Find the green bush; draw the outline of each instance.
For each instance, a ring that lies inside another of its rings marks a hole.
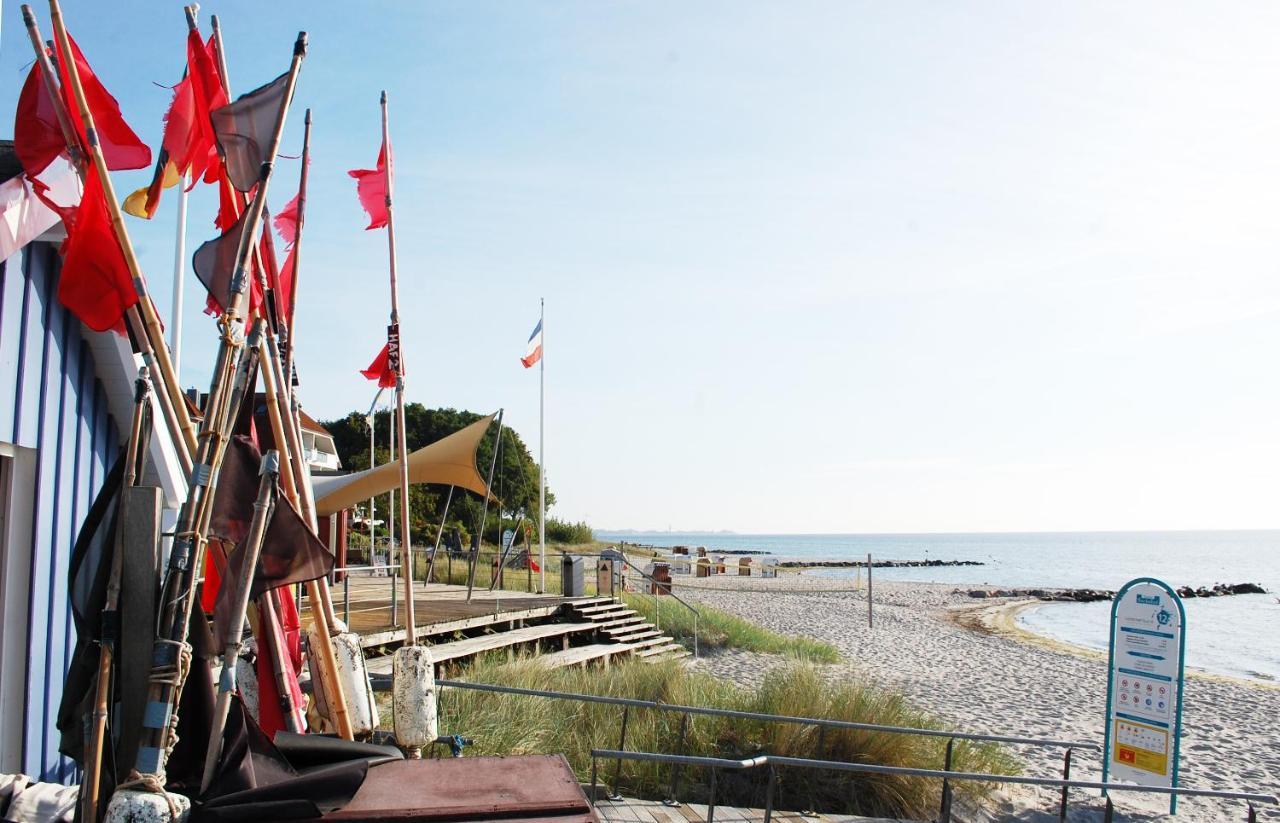
[[[547,518],[546,525],[546,538],[548,542],[573,545],[593,543],[594,538],[593,529],[584,521],[576,523],[571,523],[553,518]]]

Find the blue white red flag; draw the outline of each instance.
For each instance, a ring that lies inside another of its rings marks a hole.
[[[525,368],[529,368],[536,364],[541,358],[543,353],[543,334],[542,321],[540,320],[529,338],[525,355],[520,359]]]

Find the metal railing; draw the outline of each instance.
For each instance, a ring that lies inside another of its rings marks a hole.
[[[629,561],[624,559],[624,582],[626,569],[631,569],[640,575],[642,579],[650,583],[649,592],[654,604],[655,627],[661,631],[661,604],[660,597],[670,597],[693,614],[693,623],[694,659],[699,659],[699,627],[700,613],[698,609],[674,593],[671,582],[658,580]],[[666,595],[660,595],[653,589],[661,589],[665,591]]]
[[[1143,786],[1123,783],[1022,776],[880,765],[768,755],[760,755],[739,760],[648,752],[630,752],[620,749],[592,749],[591,754],[590,798],[593,805],[598,803],[598,763],[600,759],[620,762],[624,760],[670,763],[673,771],[672,786],[678,786],[679,770],[686,765],[710,768],[706,822],[713,823],[716,800],[717,774],[719,769],[747,770],[768,767],[764,821],[771,821],[775,797],[776,771],[779,766],[876,774],[883,774],[942,779],[943,796],[939,823],[948,823],[951,819],[949,787],[952,780],[988,783],[1005,783],[1062,788],[1059,821],[1066,821],[1068,789],[1097,789],[1107,793],[1104,821],[1110,823],[1115,809],[1109,793],[1127,792],[1210,798],[1224,800],[1243,800],[1248,802],[1247,820],[1253,823],[1256,819],[1255,802],[1280,806],[1280,799],[1273,795],[1251,792],[1170,787]],[[616,786],[610,799],[617,799]]]

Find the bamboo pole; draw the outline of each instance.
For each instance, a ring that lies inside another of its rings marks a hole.
[[[338,667],[331,640],[334,626],[338,624],[328,586],[328,580],[318,580],[306,583],[308,599],[313,603],[312,617],[321,640],[320,649],[312,649],[313,659],[319,663],[316,674],[321,687],[328,690],[326,704],[331,706],[332,719],[340,735],[346,740],[354,737],[338,672]],[[263,373],[270,419],[273,405],[272,398],[278,401],[280,380],[275,379],[275,369],[279,368],[279,357],[263,351],[258,359],[264,364]],[[211,22],[220,78],[223,89],[230,100],[231,94],[224,44],[218,15],[211,15]],[[295,462],[287,456],[285,462],[287,470],[281,473],[282,478],[287,478],[283,486],[287,499],[301,510],[298,494],[299,485],[309,492],[309,483],[301,483]],[[287,436],[286,430],[295,426],[284,426],[285,416],[279,403],[275,401],[274,408],[281,429],[273,432],[278,448],[283,449],[294,439]],[[260,278],[265,278],[265,269],[259,260],[258,270]],[[308,124],[303,137],[309,141],[309,111]],[[267,384],[269,371],[275,391]],[[256,256],[258,246],[254,241],[252,245]],[[290,421],[297,420],[295,415],[288,414]],[[311,528],[315,532],[315,523],[312,517]],[[264,296],[266,292],[264,279],[262,284]],[[253,237],[247,230],[244,237]],[[310,150],[304,142],[304,151]],[[296,294],[296,269],[295,265],[295,289]],[[256,197],[255,204],[262,198]],[[300,436],[295,442],[300,443]]]
[[[102,624],[98,671],[96,675],[94,707],[92,712],[90,730],[84,753],[84,773],[80,794],[83,821],[97,821],[103,755],[106,743],[106,724],[110,712],[109,699],[116,647],[119,636],[118,609],[123,571],[123,557],[125,549],[122,538],[122,524],[117,517],[109,577],[101,620]],[[134,407],[129,438],[124,457],[125,463],[121,495],[116,511],[123,510],[124,490],[136,483],[138,458],[142,448],[142,432],[150,386],[148,370],[145,366],[140,369],[135,385]]]
[[[387,94],[384,89],[380,98],[383,142],[385,153],[387,181],[386,200],[391,302],[390,320],[396,338],[393,342],[396,348],[396,425],[401,454],[399,465],[400,470],[401,526],[401,562],[405,596],[406,645],[416,645],[416,635],[410,553],[411,542],[409,500],[409,483],[407,457],[409,453],[406,428],[404,392],[405,386],[405,360],[399,324],[396,247],[393,199],[394,181],[393,154],[389,137],[388,105]]]
[[[186,643],[188,625],[204,557],[206,535],[217,478],[231,424],[226,396],[235,355],[242,345],[234,332],[248,285],[246,274],[249,257],[261,218],[274,158],[278,150],[288,108],[306,50],[306,33],[300,33],[295,44],[277,126],[269,141],[266,156],[259,175],[258,190],[237,254],[230,300],[221,322],[222,335],[198,445],[198,458],[179,520],[162,590],[162,612],[160,616],[148,700],[150,708],[134,771],[126,783],[155,791],[162,790],[165,765],[175,739],[176,710],[189,665],[190,646]],[[54,18],[55,29],[65,46],[66,34],[59,15]],[[75,89],[82,108],[85,102],[77,79]],[[101,150],[96,150],[95,164],[101,157]],[[238,384],[241,393],[247,388]]]
[[[322,591],[328,587],[314,580],[307,583],[308,596],[313,602],[312,614],[320,640],[319,648],[311,648],[313,659],[320,664],[316,673],[325,694],[325,701],[330,710],[335,727],[343,739],[353,739],[354,735],[342,685],[338,675],[338,667],[331,638],[331,625],[324,612]],[[295,466],[295,457],[288,454],[294,446],[286,428],[282,407],[277,372],[279,362],[268,348],[269,335],[264,335],[258,340],[259,360],[265,364],[262,371],[268,416],[276,445],[286,457],[286,467]],[[297,483],[293,468],[280,472],[281,484],[287,499],[296,506],[298,501]]]
[[[165,349],[163,334],[155,338],[136,305],[126,310],[124,318],[140,348],[144,359],[155,378],[166,390],[156,395],[156,401],[171,437],[183,472],[189,474],[194,446],[191,422],[171,365],[166,372],[167,350],[157,354],[157,349]],[[40,67],[40,73],[63,135],[74,168],[83,180],[87,172],[84,153],[64,105],[56,72],[41,37],[34,13],[29,5],[23,4],[22,9],[25,24]],[[94,159],[93,165],[103,185],[112,219],[112,225],[133,281],[139,304],[154,310],[123,222],[104,161],[100,164]],[[90,139],[96,142],[92,114],[82,102],[83,93],[77,96],[80,112]],[[74,88],[79,85],[78,67],[70,64],[67,68]],[[165,385],[170,378],[173,385]]]
[[[158,370],[159,382],[163,387],[177,419],[188,454],[195,451],[196,433],[182,397],[180,387],[164,338],[162,327],[124,223],[122,213],[98,141],[92,114],[86,102],[77,67],[72,59],[66,68],[89,141],[89,152],[106,196],[110,220],[132,278],[146,335],[151,343],[153,357]],[[71,55],[71,51],[58,0],[50,0],[50,11],[56,35],[63,54]]]
[[[287,391],[296,414],[297,398],[293,387],[294,363],[296,348],[296,310],[299,279],[301,243],[305,224],[305,211],[309,170],[309,153],[312,119],[312,110],[308,108],[305,113],[304,122],[304,131],[295,233],[292,249],[293,268],[290,295],[285,320],[286,339],[284,373]]]
[[[260,481],[249,530],[243,546],[238,551],[246,553],[243,563],[243,573],[236,579],[230,625],[225,640],[222,670],[201,783],[201,794],[207,791],[216,772],[222,749],[222,739],[229,712],[232,695],[236,688],[235,662],[243,631],[254,577],[267,527],[275,501],[276,477],[279,472],[278,453],[269,450],[262,458],[259,471]]]

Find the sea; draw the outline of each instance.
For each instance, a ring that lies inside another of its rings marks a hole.
[[[1251,582],[1262,585],[1269,594],[1185,599],[1187,667],[1230,676],[1267,682],[1280,682],[1280,530],[1250,531],[1097,532],[948,534],[769,534],[645,532],[596,532],[597,539],[663,546],[705,546],[710,550],[756,550],[784,559],[841,560],[865,559],[869,552],[875,560],[975,560],[985,565],[874,569],[875,579],[930,582],[1001,588],[1087,588],[1116,590],[1135,577],[1155,577],[1175,588]],[[1021,612],[1019,619],[1024,628],[1074,645],[1106,651],[1111,603],[1089,603],[1045,603]],[[857,575],[854,569],[822,569],[807,573],[836,577]]]

